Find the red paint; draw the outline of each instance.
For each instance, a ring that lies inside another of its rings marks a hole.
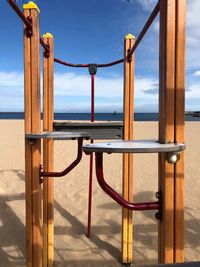
[[[103,171],[103,153],[95,153],[96,157],[96,174],[98,182],[102,189],[114,200],[121,206],[127,209],[132,210],[138,211],[141,210],[159,210],[161,209],[161,205],[160,201],[152,202],[136,203],[128,202],[111,187],[107,184],[104,178]]]
[[[46,172],[40,171],[40,177],[61,177],[66,175],[67,174],[78,165],[81,160],[82,156],[82,150],[83,138],[79,138],[78,141],[78,150],[77,157],[64,171],[60,172]]]

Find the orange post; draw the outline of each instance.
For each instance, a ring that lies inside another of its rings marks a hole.
[[[49,46],[49,53],[44,52],[43,57],[43,131],[53,131],[54,110],[53,91],[54,63],[54,42],[53,37],[50,33],[46,33],[43,37],[43,40],[46,45]],[[53,267],[54,251],[54,226],[53,222],[54,214],[54,177],[44,177],[43,182],[43,266]],[[53,152],[53,139],[43,139],[43,168],[45,172],[49,172],[53,171],[53,165],[54,157]]]
[[[40,159],[40,140],[37,140],[31,145],[26,138],[25,141],[25,168],[26,190],[26,237],[27,259],[27,267],[42,267],[42,244],[41,221],[41,189],[39,173]],[[28,34],[28,30],[25,26],[24,35],[24,53],[25,93],[25,133],[36,133],[40,132],[40,125],[41,121],[40,116],[40,82],[39,45],[39,8],[32,2],[23,6],[25,16],[31,18],[32,22],[32,35]]]
[[[184,0],[162,0],[160,3],[160,100],[159,139],[160,143],[169,143],[184,142],[184,107],[185,85],[185,13],[186,5]],[[181,152],[179,161],[174,165],[169,164],[166,159],[166,154],[162,153],[159,156],[159,189],[162,193],[162,219],[159,225],[159,262],[163,263],[184,262],[184,171],[183,152]]]
[[[131,58],[127,59],[128,51],[133,46],[134,42],[134,37],[132,34],[128,34],[125,39],[124,44],[124,56],[125,60],[124,65],[124,140],[133,140],[133,124],[134,100],[133,102],[134,96],[134,56],[131,56]],[[126,209],[122,209],[122,257],[123,263],[131,263],[132,261],[132,212]],[[133,154],[123,154],[123,195],[126,200],[132,202],[133,200]]]
[[[174,119],[175,87],[175,68],[174,64],[175,60],[175,0],[164,0],[160,2],[160,99],[159,108],[160,112],[159,125],[159,139],[160,143],[174,143]],[[174,165],[167,163],[166,153],[161,153],[159,156],[159,189],[162,193],[162,219],[159,223],[159,262],[164,263],[170,263],[174,262]]]
[[[175,47],[176,51],[175,58],[175,95],[176,99],[175,104],[175,142],[184,143],[185,139],[184,137],[185,105],[185,49],[186,27],[186,0],[176,0],[176,40]],[[175,243],[174,262],[184,262],[184,152],[180,152],[180,158],[175,167],[175,212],[174,216],[175,220]]]

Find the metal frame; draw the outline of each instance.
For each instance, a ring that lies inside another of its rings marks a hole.
[[[146,210],[158,210],[159,214],[161,214],[161,206],[162,208],[161,201],[161,197],[159,192],[156,193],[156,195],[158,199],[158,201],[154,202],[148,202],[138,203],[130,202],[126,200],[115,191],[111,186],[107,184],[104,178],[103,167],[103,152],[101,153],[97,153],[96,151],[95,155],[96,159],[96,174],[98,182],[101,187],[106,193],[107,194],[121,206],[129,210],[139,211]]]
[[[96,64],[97,67],[107,67],[122,63],[125,63],[125,76],[129,84],[127,88],[131,89],[134,77],[131,73],[133,66],[132,56],[157,15],[160,11],[160,91],[159,108],[160,112],[159,127],[159,143],[184,143],[184,107],[185,85],[185,20],[186,0],[159,0],[157,4],[132,47],[125,46],[125,58],[108,63],[102,64]],[[40,77],[39,42],[44,49],[45,75],[45,91],[49,86],[52,91],[53,71],[53,61],[71,67],[89,67],[90,64],[76,64],[70,63],[54,58],[52,46],[53,42],[46,36],[43,40],[39,34],[39,8],[32,2],[27,4],[23,14],[16,4],[15,0],[8,0],[8,2],[18,15],[24,24],[24,48],[25,82],[25,134],[40,133]],[[29,139],[25,137],[25,162],[26,184],[26,230],[27,252],[27,266],[32,267],[49,267],[53,266],[53,233],[52,228],[53,215],[48,212],[49,204],[53,212],[52,195],[53,184],[48,182],[44,186],[45,190],[44,209],[47,219],[44,223],[50,225],[50,229],[42,237],[41,216],[42,197],[41,199],[40,168],[41,144],[40,139],[35,140],[32,145]],[[158,257],[161,263],[184,262],[184,153],[180,151],[180,156],[178,162],[172,165],[168,160],[165,153],[159,152],[159,190],[162,196],[162,220],[159,221],[159,229],[158,233],[159,245]],[[51,169],[53,168],[52,160],[53,150],[50,138],[44,146],[45,154],[45,168],[50,169],[47,173],[52,173]],[[52,118],[53,110],[46,111],[45,116],[49,129],[53,126]],[[106,190],[121,203],[127,207],[127,203],[122,200],[115,191],[110,191],[110,187],[106,184]],[[124,165],[128,166],[128,174],[133,175],[132,159],[125,157],[125,163],[130,162]],[[46,98],[46,107],[52,108],[53,103],[51,96]],[[132,249],[129,245],[130,254],[126,257],[125,262],[129,263],[132,259]],[[105,185],[102,173],[98,171],[98,175],[101,183]],[[46,243],[42,244],[42,238],[46,241],[49,237],[51,240]],[[130,139],[130,135],[132,128],[128,127],[129,136],[125,138]],[[81,151],[79,147],[77,160],[79,160]],[[131,190],[128,189],[127,197],[130,197]],[[51,252],[46,256],[46,251],[42,249],[44,248]],[[132,208],[135,205],[128,202]],[[96,165],[101,164],[99,159]],[[44,180],[50,181],[51,177]],[[48,121],[48,115],[52,117]],[[130,102],[129,113],[131,109],[131,104]],[[47,258],[43,261],[42,256]],[[129,127],[131,123],[129,119]]]
[[[76,167],[80,162],[82,158],[82,150],[83,138],[78,138],[78,147],[77,156],[75,160],[67,167],[62,171],[60,172],[50,171],[52,172],[43,171],[42,165],[40,168],[40,176],[41,178],[48,177],[61,177],[66,175]]]

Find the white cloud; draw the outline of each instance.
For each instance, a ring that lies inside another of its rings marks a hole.
[[[186,98],[191,99],[195,99],[200,98],[200,83],[196,83],[191,85],[190,85],[187,91],[186,92]],[[199,106],[200,108],[200,105]]]
[[[61,110],[70,104],[71,110],[88,109],[91,90],[91,80],[89,75],[80,75],[72,73],[55,73],[55,83],[54,87],[55,105],[55,109]],[[0,98],[0,103],[1,111],[11,111],[15,110],[18,111],[23,110],[24,82],[23,73],[11,72],[0,72],[0,89],[1,93]],[[106,78],[100,77],[95,77],[95,100],[96,100],[98,109],[109,109],[109,106],[116,107],[122,107],[123,91],[123,77],[115,75]],[[135,79],[135,99],[142,99],[149,102],[148,103],[157,99],[157,95],[150,92],[156,91],[157,83],[154,79],[137,77]]]
[[[186,1],[187,5],[187,9],[186,11],[187,19],[186,17],[187,29],[186,39],[187,53],[187,66],[186,64],[187,69],[193,68],[196,67],[200,67],[200,55],[199,51],[200,43],[200,29],[199,31],[200,23],[200,1],[198,0],[188,0]],[[148,11],[152,11],[154,7],[158,1],[156,0],[137,0],[137,2],[141,5],[144,10]],[[152,26],[152,28],[157,34],[159,31],[159,22],[155,21]]]
[[[193,73],[193,76],[200,76],[200,70],[196,71]]]
[[[200,1],[198,0],[187,0],[187,33],[186,37],[187,43],[187,68],[194,67],[199,67],[200,65],[200,55],[199,51],[200,43],[200,33],[199,29],[200,23]]]
[[[73,73],[55,73],[55,96],[60,96],[64,95],[73,96],[86,96],[90,95],[91,80],[89,75],[76,75]],[[113,96],[118,97],[122,96],[123,90],[123,81],[121,77],[119,76],[106,78],[98,77],[98,75],[95,79],[95,94],[97,97],[101,97],[112,98]]]
[[[72,73],[55,73],[55,86],[54,90],[55,104],[55,111],[69,111],[73,112],[90,111],[90,75],[80,75]],[[123,104],[123,78],[120,76],[112,75],[107,78],[99,77],[97,76],[95,80],[95,110],[99,112],[111,112],[114,110],[121,111]],[[11,72],[0,72],[0,111],[23,111],[23,105],[24,101],[23,98],[24,82],[23,73]],[[135,76],[135,105],[136,111],[144,109],[143,111],[155,111],[158,104],[158,82],[154,79],[147,77],[139,77]],[[200,83],[191,84],[186,92],[186,98],[192,100],[200,98]],[[196,71],[196,75],[200,75],[200,71]]]
[[[24,75],[23,73],[13,72],[0,72],[0,85],[2,89],[2,87],[6,87],[8,86],[9,88],[13,87],[17,87],[17,89],[21,88],[23,85]]]
[[[89,75],[76,75],[73,73],[55,73],[55,96],[90,96],[90,83],[91,83]],[[123,94],[123,77],[114,75],[108,78],[98,77],[98,75],[95,79],[95,96],[107,99],[117,98],[118,97],[122,98]],[[157,90],[158,86],[157,81],[151,78],[147,78],[135,77],[135,97],[141,97],[150,99],[151,98],[155,98],[155,93],[150,94],[149,92],[153,90]]]

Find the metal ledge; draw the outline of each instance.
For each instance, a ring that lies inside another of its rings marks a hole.
[[[55,131],[76,132],[81,132],[89,134],[90,138],[94,140],[106,140],[123,139],[123,123],[121,122],[91,122],[54,122],[53,127]]]
[[[84,132],[67,132],[49,131],[51,132],[46,132],[36,133],[26,134],[25,137],[32,140],[35,139],[46,139],[63,140],[69,140],[73,139],[84,138],[89,139],[90,137],[88,133]]]
[[[198,267],[200,266],[200,262],[184,262],[186,263],[181,263],[165,264],[161,264],[157,265],[159,264],[151,265],[145,265],[142,267],[184,267],[182,266],[187,267]]]
[[[83,147],[83,151],[87,153],[91,152],[104,153],[104,152],[109,153],[149,153],[170,152],[177,152],[181,151],[185,149],[185,144],[176,144],[172,143],[166,144],[162,144],[155,140],[136,140],[134,141],[124,141],[104,142],[99,143],[84,145]]]

